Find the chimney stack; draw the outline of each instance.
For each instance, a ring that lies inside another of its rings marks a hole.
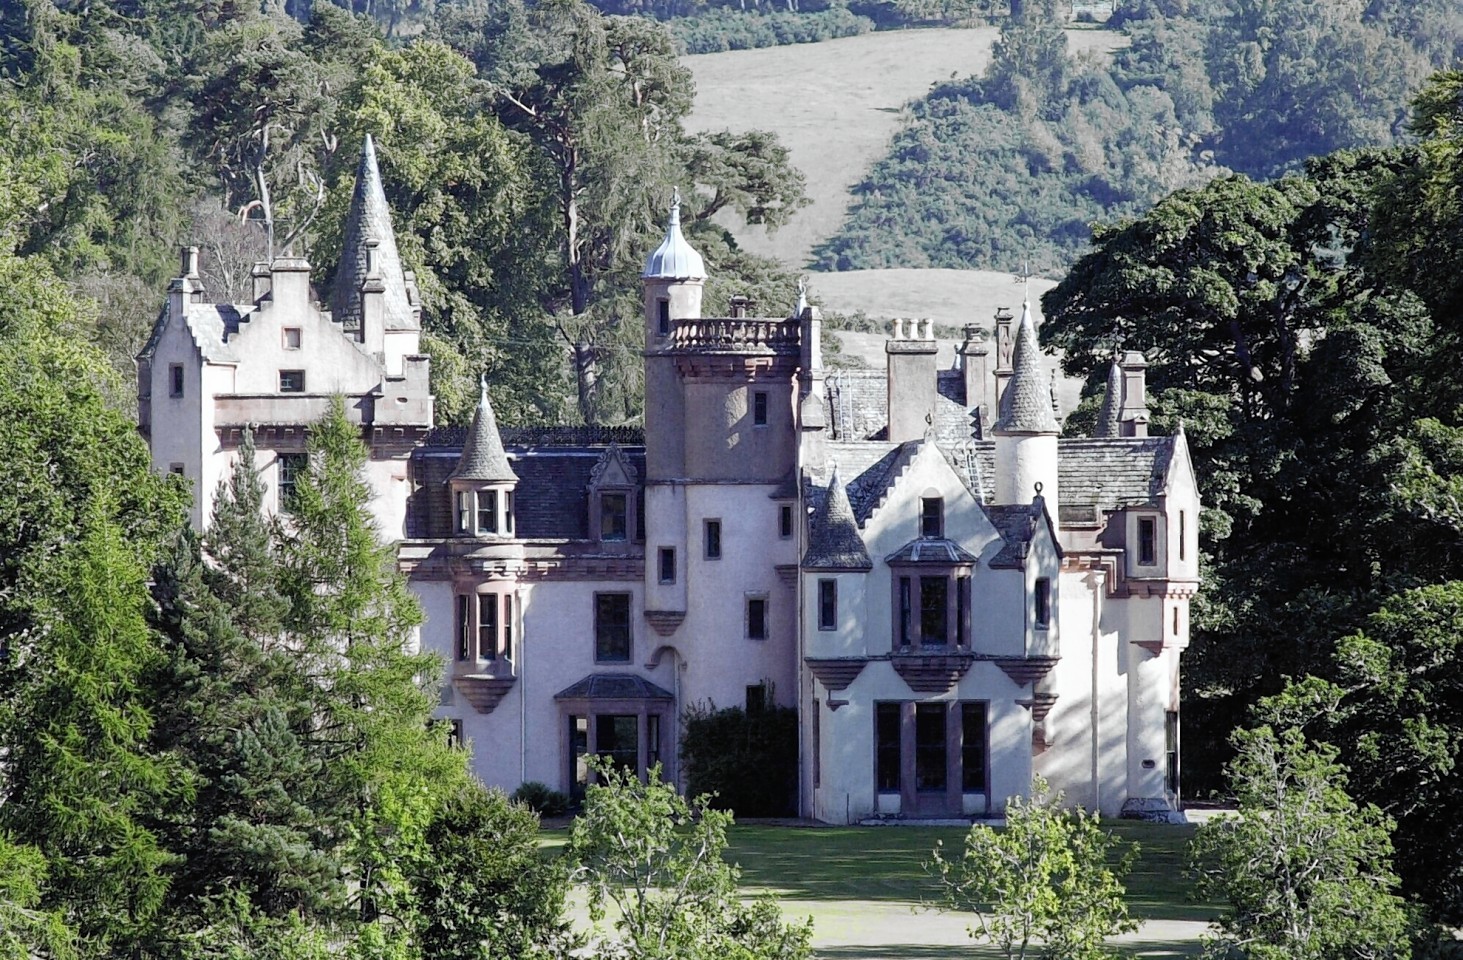
[[[989,349],[980,336],[978,325],[970,324],[964,327],[964,340],[959,349],[965,386],[965,403],[972,416],[973,423],[981,433],[993,422],[995,407],[993,389],[994,385],[989,367]]]
[[[888,441],[899,443],[922,438],[932,424],[938,395],[936,362],[937,344],[933,335],[933,319],[894,319],[891,338],[886,342],[888,417]]]
[[[1150,414],[1146,400],[1146,370],[1149,365],[1142,353],[1137,351],[1127,351],[1119,363],[1122,377],[1122,405],[1118,415],[1120,435],[1127,437],[1147,437]]]
[[[379,241],[369,236],[364,243],[366,258],[366,274],[360,289],[361,321],[357,335],[371,353],[378,354],[384,352],[385,300],[386,286],[380,274],[378,251]]]
[[[1005,391],[1014,371],[1013,365],[1014,345],[1012,326],[1014,316],[1008,308],[1002,307],[997,309],[995,317],[996,360],[995,365],[995,388],[993,418],[997,416]]]

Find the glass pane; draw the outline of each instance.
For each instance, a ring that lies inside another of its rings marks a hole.
[[[477,495],[477,527],[479,533],[495,533],[497,529],[497,499],[496,492],[490,491],[480,491]]]
[[[963,703],[962,709],[962,789],[968,793],[986,793],[986,703]]]
[[[647,715],[647,744],[648,748],[647,765],[653,767],[661,762],[661,751],[660,747],[661,729],[661,717],[655,714]]]
[[[596,751],[599,756],[609,758],[615,765],[637,772],[638,752],[638,717],[634,715],[617,715],[604,714],[596,716]]]
[[[513,598],[511,594],[504,594],[503,599],[503,656],[507,659],[513,659]]]
[[[588,728],[587,717],[580,715],[568,717],[568,726],[573,775],[572,792],[577,796],[582,796],[588,777],[588,767],[585,760],[588,750]]]
[[[916,708],[915,725],[916,752],[915,761],[916,789],[920,791],[940,791],[945,789],[947,776],[946,721],[946,704],[918,704]]]
[[[479,595],[478,659],[495,659],[497,651],[497,596],[493,594]]]
[[[920,590],[921,644],[926,645],[945,645],[948,641],[947,631],[948,611],[948,579],[944,577],[920,577]]]
[[[900,790],[901,774],[901,738],[900,707],[899,703],[877,703],[876,708],[876,735],[877,787],[880,792],[896,792]]]
[[[600,661],[622,662],[630,660],[629,594],[598,594],[596,598],[596,659]]]
[[[601,509],[600,529],[602,541],[623,541],[627,539],[627,502],[625,494],[602,494],[600,499]]]

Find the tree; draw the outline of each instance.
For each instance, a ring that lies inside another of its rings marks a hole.
[[[1336,749],[1308,743],[1296,728],[1277,731],[1264,726],[1235,734],[1237,756],[1228,769],[1239,812],[1202,825],[1191,850],[1202,892],[1227,904],[1208,947],[1211,956],[1255,960],[1334,960],[1362,958],[1410,958],[1411,917],[1397,890],[1398,880],[1391,868],[1390,819],[1374,806],[1359,807],[1346,793],[1344,769],[1336,763]]]
[[[1038,956],[1052,960],[1092,960],[1113,955],[1105,947],[1105,938],[1137,928],[1128,916],[1122,879],[1131,867],[1137,848],[1129,848],[1110,866],[1110,856],[1122,848],[1116,839],[1099,827],[1097,814],[1059,810],[1060,796],[1049,796],[1045,782],[1039,777],[1033,781],[1031,798],[1012,797],[1007,801],[1005,829],[973,826],[966,836],[963,853],[956,859],[946,859],[942,845],[936,847],[929,867],[941,884],[942,906],[976,915],[969,935],[990,942],[1009,960]]]
[[[570,852],[578,864],[577,878],[588,887],[590,916],[597,923],[604,919],[606,903],[616,907],[618,934],[597,946],[596,956],[643,960],[714,960],[801,960],[810,956],[811,924],[787,925],[770,897],[743,904],[737,890],[738,869],[723,859],[732,814],[712,809],[706,796],[688,802],[653,769],[644,782],[632,770],[620,769],[608,761],[596,759],[590,762],[599,781],[587,790],[584,810],[571,829]]]

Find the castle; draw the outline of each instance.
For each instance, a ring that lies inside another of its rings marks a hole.
[[[680,717],[693,704],[795,706],[799,719],[798,813],[836,824],[888,817],[936,819],[996,815],[1039,774],[1071,801],[1110,815],[1173,816],[1179,799],[1179,664],[1197,581],[1197,491],[1184,435],[1149,436],[1142,355],[1114,362],[1094,437],[1061,438],[1030,312],[997,314],[993,353],[971,326],[954,369],[940,370],[930,321],[896,321],[882,373],[824,368],[819,311],[801,300],[790,317],[754,318],[741,300],[720,317],[703,316],[704,261],[683,236],[674,205],[664,239],[644,263],[645,427],[499,429],[485,390],[469,428],[435,427],[415,279],[401,264],[370,139],[366,140],[350,213],[341,265],[327,306],[311,298],[308,263],[289,254],[254,268],[252,304],[208,304],[191,251],[138,363],[140,422],[157,468],[186,475],[196,489],[193,522],[202,526],[246,428],[253,431],[273,510],[282,508],[304,459],[307,429],[340,394],[369,447],[374,514],[427,614],[419,642],[448,662],[439,715],[472,747],[475,773],[506,790],[531,780],[573,793],[587,782],[586,756],[600,754],[641,770],[658,763],[677,779]]]

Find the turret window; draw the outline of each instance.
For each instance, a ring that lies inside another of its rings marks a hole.
[[[171,364],[169,367],[169,396],[175,398],[180,398],[184,396],[184,368],[182,364]]]
[[[498,528],[497,521],[497,497],[495,491],[481,491],[477,493],[476,527],[478,534],[489,533],[496,533]]]
[[[1157,564],[1156,549],[1156,536],[1157,522],[1155,518],[1147,517],[1140,517],[1137,522],[1137,533],[1138,537],[1137,552],[1137,564],[1145,566],[1151,566]]]
[[[658,555],[659,561],[659,582],[663,584],[675,584],[676,577],[675,549],[671,547],[660,547]]]
[[[1039,628],[1048,628],[1050,621],[1050,580],[1046,578],[1038,578],[1035,585],[1034,610],[1034,618],[1035,626]]]
[[[511,535],[513,531],[513,500],[511,491],[485,490],[461,490],[456,493],[457,533],[462,536],[490,536],[502,533]]]
[[[662,299],[657,301],[658,317],[658,332],[660,336],[669,336],[671,324],[670,317],[670,309],[668,300]]]
[[[830,631],[837,629],[838,616],[837,605],[837,581],[833,579],[819,579],[818,584],[818,630]]]

